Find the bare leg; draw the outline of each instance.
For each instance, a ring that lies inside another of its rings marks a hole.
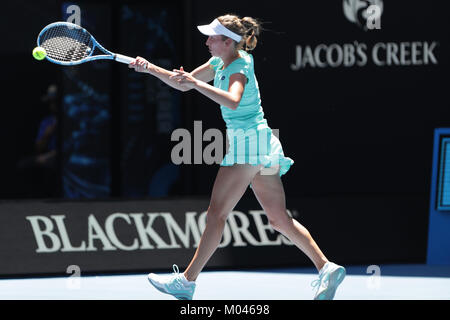
[[[283,234],[309,257],[319,271],[328,261],[310,234],[308,230],[297,221],[289,216],[286,210],[285,197],[284,189],[280,178],[278,174],[274,175],[263,175],[257,174],[252,182],[252,188],[258,200],[269,219],[270,223],[275,230]]]
[[[236,165],[232,167],[222,167],[220,168],[214,184],[210,204],[208,210],[206,226],[201,238],[199,245],[192,260],[184,273],[185,276],[188,281],[195,281],[207,262],[220,244],[227,217],[234,208],[259,170],[260,166],[242,165]]]

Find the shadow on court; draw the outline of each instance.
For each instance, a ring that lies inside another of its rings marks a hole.
[[[397,264],[395,265],[379,265],[380,275],[383,276],[410,277],[450,277],[450,266],[442,265],[405,264]],[[244,270],[240,272],[253,272],[286,273],[315,274],[317,274],[316,268],[281,268],[278,269]],[[357,265],[345,266],[348,275],[373,275],[373,268],[369,268],[369,265],[365,266]]]

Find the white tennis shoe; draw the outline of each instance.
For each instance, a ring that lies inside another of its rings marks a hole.
[[[151,273],[147,276],[150,283],[158,290],[163,293],[168,294],[173,296],[179,300],[192,300],[196,285],[195,282],[190,282],[185,279],[183,275],[179,273],[178,265],[173,265],[174,274],[167,276],[161,276]]]
[[[312,282],[311,284],[314,288],[318,287],[316,293],[313,300],[331,300],[335,297],[336,290],[343,280],[346,274],[345,268],[341,266],[331,262],[327,262],[324,266],[319,273],[319,279]]]

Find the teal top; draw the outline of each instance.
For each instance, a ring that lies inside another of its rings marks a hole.
[[[261,98],[258,83],[255,75],[254,64],[254,60],[252,55],[244,51],[239,50],[240,57],[232,62],[229,66],[224,69],[224,63],[220,57],[212,57],[209,62],[215,72],[214,86],[228,92],[230,76],[237,73],[243,74],[247,79],[243,95],[240,103],[236,111],[221,105],[221,113],[228,129],[240,129],[259,128],[268,127],[261,104]]]
[[[272,174],[278,172],[280,176],[286,173],[294,162],[292,159],[285,157],[281,144],[278,138],[274,135],[265,118],[261,103],[261,98],[258,83],[255,74],[253,56],[242,50],[239,51],[240,57],[232,62],[228,67],[224,68],[224,63],[220,57],[213,57],[208,61],[215,72],[214,86],[225,91],[229,91],[229,84],[230,76],[237,73],[243,74],[247,79],[243,95],[237,109],[233,110],[227,107],[221,106],[221,113],[227,127],[227,136],[229,140],[229,149],[220,166],[232,166],[235,164],[243,164],[262,165],[266,168],[270,168],[263,174]]]

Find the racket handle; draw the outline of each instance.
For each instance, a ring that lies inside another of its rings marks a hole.
[[[114,56],[114,60],[121,63],[128,64],[129,64],[135,60],[135,58],[133,58],[119,54],[115,54]]]

